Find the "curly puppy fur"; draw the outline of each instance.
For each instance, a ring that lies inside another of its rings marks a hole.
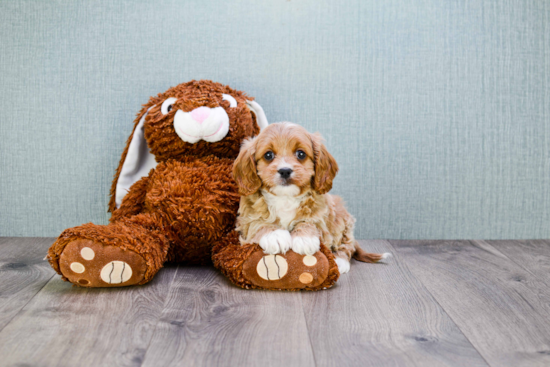
[[[128,251],[134,251],[143,257],[147,266],[144,277],[139,284],[148,282],[166,261],[181,262],[192,264],[204,264],[211,261],[211,250],[216,244],[231,242],[239,203],[238,189],[231,174],[234,160],[238,155],[242,141],[258,134],[260,130],[254,114],[247,106],[246,102],[254,99],[244,93],[211,81],[201,80],[181,84],[151,98],[143,107],[134,122],[134,129],[127,143],[113,181],[109,206],[112,216],[109,225],[97,225],[90,223],[65,230],[49,250],[48,258],[53,268],[67,280],[66,274],[61,273],[59,261],[65,247],[73,241],[85,239],[106,246],[115,246]],[[229,118],[229,131],[224,138],[216,142],[199,141],[193,144],[183,141],[176,133],[173,122],[176,111],[188,112],[203,106],[211,108],[222,107]],[[133,184],[117,209],[115,199],[116,186],[136,127],[146,112],[144,125],[145,139],[158,164],[149,174]],[[167,114],[162,113],[161,106],[169,97],[177,99]],[[237,102],[237,106],[231,106],[229,101],[223,98],[223,93],[232,96]],[[218,267],[225,266],[218,261]]]
[[[242,244],[258,243],[269,254],[284,253],[290,249],[299,254],[311,255],[319,251],[321,243],[325,245],[334,253],[341,273],[348,272],[351,257],[367,262],[376,262],[386,257],[386,254],[373,254],[364,252],[359,246],[353,235],[355,219],[346,209],[341,198],[327,193],[332,187],[332,183],[338,171],[337,162],[327,150],[319,134],[310,134],[303,127],[290,123],[271,124],[256,137],[246,141],[234,165],[234,175],[242,195],[237,222],[237,227]]]

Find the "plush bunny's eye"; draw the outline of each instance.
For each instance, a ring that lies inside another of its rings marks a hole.
[[[164,101],[161,107],[161,113],[164,115],[168,114],[172,109],[173,105],[177,100],[177,98],[171,97]]]
[[[233,107],[237,107],[237,102],[235,98],[230,95],[226,94],[222,94],[222,99],[228,101],[230,103],[230,107],[235,108]]]

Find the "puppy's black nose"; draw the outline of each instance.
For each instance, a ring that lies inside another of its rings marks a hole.
[[[283,179],[288,179],[292,173],[294,171],[290,168],[282,168],[278,170],[278,172]]]

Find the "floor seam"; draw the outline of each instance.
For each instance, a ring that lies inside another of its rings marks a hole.
[[[142,359],[140,364],[138,365],[141,367],[143,364],[146,358],[146,356],[148,352],[152,341],[154,337],[159,324],[161,318],[166,307],[170,293],[170,292],[172,288],[177,274],[180,269],[180,265],[178,265],[170,283],[163,305],[156,322],[150,339],[145,350],[145,352]]]
[[[473,241],[468,241],[474,244],[477,242],[482,242],[486,245],[489,246],[507,259],[534,277],[534,278],[548,286],[549,286],[546,281],[530,271],[530,270],[522,265],[522,263],[519,263],[509,256],[501,251],[496,247],[490,243],[485,240],[471,240]]]
[[[42,286],[18,311],[0,330],[0,333],[4,332],[3,331],[23,310],[36,296],[36,295],[40,293],[49,282],[53,279],[56,274],[54,272],[47,280]]]
[[[316,367],[317,365],[316,358],[314,349],[313,344],[311,339],[311,335],[309,329],[305,312],[303,300],[303,291],[300,291],[300,300],[304,322],[306,329],[308,337],[308,341],[309,341],[312,353],[314,364]]]
[[[470,344],[487,365],[491,367],[491,365],[480,351],[468,337],[462,329],[457,323],[454,319],[445,308],[444,308],[433,294],[408,266],[406,262],[402,256],[400,259],[401,263],[411,275],[414,279],[418,281],[419,283],[430,296],[433,300],[449,318],[457,328],[464,337]],[[390,241],[386,240],[386,241],[391,247],[395,253],[397,253],[397,249]]]

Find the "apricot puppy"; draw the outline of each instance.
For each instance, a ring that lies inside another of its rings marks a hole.
[[[376,262],[387,257],[389,253],[379,254],[367,253],[360,248],[353,234],[355,219],[346,209],[340,197],[328,194],[338,170],[337,162],[327,150],[320,135],[307,132],[303,127],[289,122],[271,124],[261,132],[257,137],[245,140],[233,168],[233,174],[238,186],[241,197],[237,221],[237,230],[240,235],[241,244],[258,243],[265,253],[270,254],[286,253],[290,249],[301,255],[312,255],[319,252],[321,242],[334,253],[339,270],[341,274],[349,272],[351,256],[363,262]]]

